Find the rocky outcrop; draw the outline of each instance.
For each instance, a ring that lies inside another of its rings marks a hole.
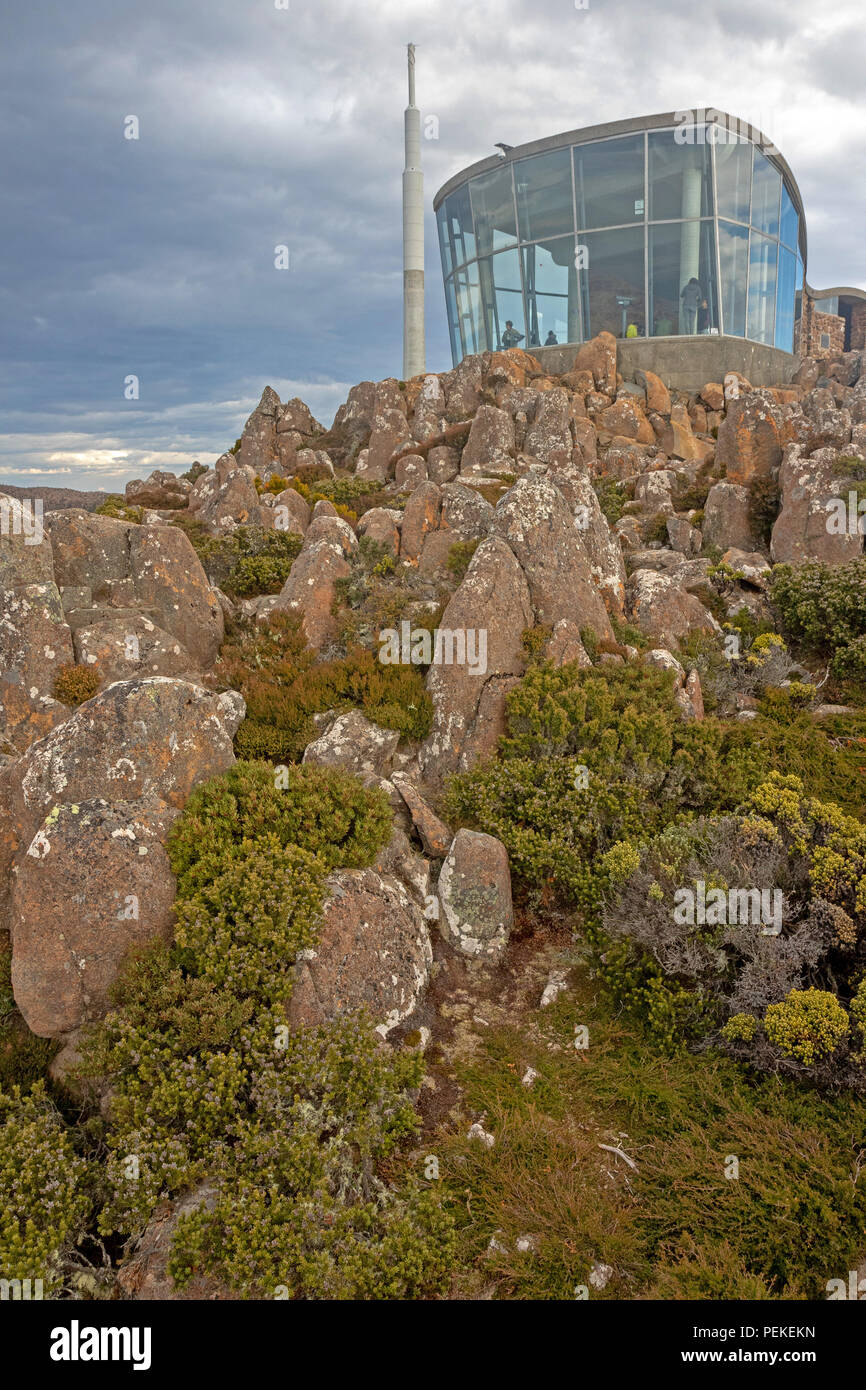
[[[174,637],[141,613],[131,613],[124,617],[120,617],[77,628],[72,635],[76,662],[82,666],[97,665],[104,684],[148,676],[180,676],[193,672],[198,664],[184,646]]]
[[[432,665],[426,681],[434,706],[433,730],[419,753],[424,774],[436,781],[455,769],[467,767],[478,757],[491,752],[504,728],[505,697],[525,668],[521,632],[533,623],[533,612],[526,576],[508,544],[498,536],[490,536],[478,546],[464,578],[441,617],[440,630],[463,634],[464,645],[470,632],[477,657],[484,642],[484,662]]]
[[[312,520],[306,533],[303,546],[274,605],[275,610],[297,614],[301,618],[306,639],[311,648],[319,650],[331,639],[336,629],[336,621],[332,612],[337,581],[351,576],[349,558],[357,547],[357,540],[351,527],[342,519],[325,515]]]
[[[590,626],[600,637],[612,637],[609,617],[603,601],[593,582],[591,563],[569,508],[558,488],[543,476],[527,475],[514,485],[498,504],[492,522],[492,531],[506,542],[518,561],[525,575],[536,622],[552,626],[562,619],[568,619],[579,628]]]
[[[699,599],[682,587],[675,576],[648,569],[638,569],[629,579],[628,590],[631,619],[643,633],[661,646],[667,648],[676,647],[679,640],[693,631],[714,631],[718,625]]]
[[[749,492],[741,485],[729,482],[718,482],[710,489],[705,503],[702,530],[704,543],[725,549],[732,547],[749,550],[753,549],[753,538],[751,532]]]
[[[53,554],[56,579],[65,600],[68,589],[75,607],[67,608],[67,620],[73,628],[96,628],[118,616],[113,610],[139,612],[178,641],[189,654],[195,671],[204,671],[213,665],[223,638],[223,612],[189,539],[178,528],[163,526],[140,526],[75,510],[47,514],[46,520]]]
[[[218,459],[214,468],[198,478],[191,492],[188,505],[189,512],[216,535],[234,530],[240,525],[273,525],[273,518],[261,504],[254,483],[256,472],[251,466],[240,463],[235,455],[227,452]]]
[[[187,507],[192,487],[189,481],[163,470],[153,470],[145,480],[136,479],[127,483],[125,490],[125,500],[127,505],[162,510],[179,510]]]
[[[736,484],[747,485],[756,478],[769,476],[781,461],[782,451],[779,409],[756,393],[750,393],[728,402],[726,414],[719,428],[716,450],[716,462],[725,468],[727,481]]]
[[[316,949],[305,952],[295,967],[295,980],[287,1011],[289,1025],[296,1028],[314,1026],[365,1007],[379,1031],[385,1036],[414,1010],[428,982],[432,953],[428,927],[420,908],[398,880],[369,869],[334,873],[327,882],[331,893],[323,909],[323,924]]]
[[[51,546],[41,513],[28,502],[0,493],[0,680],[0,752],[25,749],[33,739],[48,731],[66,712],[53,698],[53,681],[60,667],[74,660],[72,636],[65,617],[56,577]]]
[[[400,740],[399,732],[381,728],[368,720],[358,710],[352,710],[337,717],[322,735],[305,749],[302,762],[342,768],[360,777],[380,777],[386,775]]]
[[[33,1030],[47,1037],[68,1033],[104,1009],[107,990],[125,951],[136,942],[167,933],[174,884],[161,846],[170,823],[186,803],[194,786],[233,764],[232,739],[245,710],[241,696],[231,692],[219,696],[187,682],[159,677],[115,684],[82,706],[0,774],[0,926],[11,929],[13,988],[18,1006]]]
[[[302,400],[295,398],[282,405],[276,392],[269,386],[264,389],[259,403],[247,421],[241,439],[237,463],[266,482],[275,475],[289,477],[296,474],[298,452],[312,443],[324,431]]]
[[[473,418],[468,438],[462,452],[461,465],[461,475],[483,477],[506,473],[515,474],[515,436],[513,420],[507,412],[491,405],[481,405]]]
[[[438,883],[439,914],[438,923],[441,933],[450,944],[463,954],[475,958],[496,958],[507,944],[513,924],[513,912],[510,875],[507,852],[500,841],[487,834],[461,829],[456,835],[443,864]]]
[[[849,488],[844,484],[845,465],[840,465],[837,450],[822,447],[806,459],[803,446],[795,443],[787,447],[779,474],[781,509],[772,531],[771,556],[774,562],[799,564],[810,559],[838,566],[863,554],[863,535],[859,528],[861,517],[857,509],[859,496],[855,485],[853,505],[849,499]]]
[[[16,862],[12,880],[10,920],[13,947],[12,982],[16,1004],[33,1032],[46,1038],[66,1034],[103,1015],[108,1006],[108,992],[128,951],[157,938],[171,938],[175,884],[163,843],[177,810],[160,800],[129,803],[96,800],[55,805]]]

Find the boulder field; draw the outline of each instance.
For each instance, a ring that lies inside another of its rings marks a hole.
[[[265,390],[235,449],[187,479],[159,471],[130,483],[115,516],[75,507],[47,511],[36,536],[28,527],[27,500],[0,494],[0,928],[9,939],[15,1004],[33,1033],[67,1043],[107,1009],[110,988],[130,947],[173,936],[175,886],[165,839],[195,788],[233,766],[246,701],[226,683],[220,651],[239,625],[257,626],[272,613],[296,618],[315,672],[347,651],[343,614],[360,566],[372,557],[390,585],[390,620],[357,625],[353,637],[376,653],[381,628],[429,632],[425,682],[433,714],[424,738],[403,737],[346,705],[320,712],[301,762],[340,769],[386,792],[393,816],[392,839],[373,866],[330,875],[320,941],[298,959],[288,1024],[299,1029],[366,1005],[383,1035],[411,1019],[429,984],[436,951],[491,963],[507,949],[514,918],[507,852],[495,837],[447,826],[436,806],[446,778],[491,755],[505,727],[506,700],[527,669],[526,634],[553,666],[638,658],[628,627],[645,639],[643,660],[673,670],[683,719],[703,718],[700,678],[679,647],[695,634],[720,632],[725,616],[711,592],[709,572],[723,561],[733,575],[727,608],[769,617],[767,579],[771,565],[815,560],[838,566],[863,554],[863,532],[827,524],[847,486],[866,467],[866,370],[858,352],[822,364],[805,359],[788,385],[756,389],[738,374],[686,396],[646,370],[630,383],[618,373],[615,339],[605,333],[581,347],[570,370],[555,377],[521,349],[469,357],[449,372],[355,385],[327,431],[302,403]],[[217,584],[208,556],[273,532],[295,539],[286,574],[257,594]],[[70,672],[95,679],[79,704],[62,695]]]

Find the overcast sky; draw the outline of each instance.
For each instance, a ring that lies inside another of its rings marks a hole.
[[[423,140],[427,208],[428,368],[451,366],[431,197],[447,178],[503,141],[514,144],[588,124],[662,111],[718,106],[763,128],[791,163],[807,214],[810,283],[866,285],[866,31],[861,0],[819,6],[812,0],[591,0],[581,10],[570,0],[287,0],[194,0],[0,0],[0,482],[115,489],[158,466],[180,471],[196,458],[209,463],[233,443],[265,385],[303,398],[326,425],[353,382],[401,374],[401,229],[402,113],[406,100],[405,43],[416,42],[419,106],[438,117],[438,140]],[[290,247],[291,269],[275,270],[274,250]],[[140,399],[124,400],[124,380],[140,379]],[[125,118],[138,117],[140,139],[124,139]]]

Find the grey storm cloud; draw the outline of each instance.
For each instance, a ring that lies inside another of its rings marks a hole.
[[[811,0],[694,4],[692,0],[478,0],[380,0],[368,6],[341,0],[237,0],[34,0],[4,15],[0,75],[3,187],[0,222],[0,480],[114,488],[155,466],[183,469],[196,456],[210,462],[235,439],[266,382],[286,396],[300,394],[326,424],[354,381],[399,373],[401,358],[401,173],[406,41],[417,44],[419,105],[438,120],[438,138],[423,141],[427,204],[428,366],[437,371],[450,365],[432,202],[437,187],[464,165],[493,152],[496,140],[516,144],[553,132],[636,114],[713,106],[740,114],[769,133],[792,165],[807,207],[811,283],[863,283],[865,103],[862,94],[864,43],[859,0],[843,0],[823,15]],[[141,381],[140,400],[125,402],[122,383],[132,373]],[[275,246],[289,246],[291,270],[274,269]],[[140,122],[140,140],[123,139],[125,116]]]

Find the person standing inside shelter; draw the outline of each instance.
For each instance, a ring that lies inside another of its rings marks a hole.
[[[523,338],[524,335],[516,331],[511,320],[507,320],[506,323],[505,331],[502,335],[502,344],[505,349],[516,347]]]
[[[682,326],[681,331],[686,334],[694,335],[696,331],[698,310],[703,299],[703,293],[697,277],[691,277],[681,292],[682,316]]]

